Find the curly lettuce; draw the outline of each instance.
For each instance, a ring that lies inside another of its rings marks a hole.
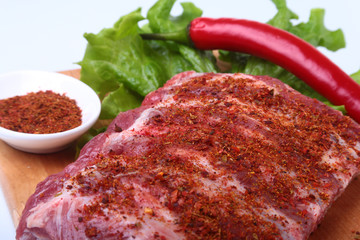
[[[81,68],[81,80],[93,88],[102,100],[102,108],[100,119],[112,119],[120,112],[138,107],[146,95],[162,86],[166,81],[176,74],[184,71],[193,70],[200,72],[214,72],[218,71],[215,58],[210,51],[201,51],[182,45],[169,42],[151,41],[144,41],[138,33],[145,32],[152,33],[165,31],[170,32],[186,27],[190,21],[202,14],[201,10],[191,3],[182,3],[183,13],[176,17],[169,15],[175,0],[159,0],[148,12],[146,18],[142,16],[140,8],[119,19],[112,28],[105,28],[97,34],[88,33],[84,35],[88,43],[83,60],[79,64]],[[148,20],[148,24],[139,27],[141,21]]]
[[[139,34],[144,33],[174,32],[187,27],[191,20],[202,15],[202,11],[192,3],[188,2],[181,3],[183,10],[182,14],[178,16],[172,16],[170,13],[176,0],[158,0],[149,10],[146,16],[142,16],[140,8],[120,18],[112,27],[103,29],[97,34],[85,33],[84,36],[88,42],[84,58],[78,63],[81,67],[81,80],[94,89],[99,95],[102,101],[102,108],[100,119],[112,119],[120,112],[138,107],[146,95],[162,86],[168,79],[180,72],[191,70],[199,72],[221,72],[212,51],[200,51],[184,45],[167,41],[143,40]],[[309,20],[302,23],[294,24],[293,20],[299,19],[297,15],[287,7],[286,0],[272,0],[277,9],[277,14],[267,23],[290,32],[309,42],[316,47],[323,47],[331,51],[335,51],[346,46],[343,33],[340,29],[333,31],[328,30],[324,24],[324,17],[325,13],[323,9],[312,9]],[[286,70],[272,63],[250,55],[225,51],[220,51],[219,59],[228,63],[231,67],[227,72],[241,72],[256,75],[268,75],[279,79],[305,95],[315,98],[339,110],[344,110],[342,106],[333,106],[323,97],[302,81]],[[360,80],[359,72],[351,76],[355,79]]]

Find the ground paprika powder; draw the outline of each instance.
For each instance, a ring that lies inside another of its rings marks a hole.
[[[77,105],[75,100],[71,99],[64,94],[56,93],[50,90],[45,91],[31,92],[25,95],[12,97],[10,98],[0,100],[0,126],[18,132],[38,134],[44,134],[62,132],[79,126],[82,122],[81,118],[82,116],[81,110]]]

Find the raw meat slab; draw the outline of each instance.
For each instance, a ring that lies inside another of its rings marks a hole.
[[[359,172],[360,128],[355,122],[323,104],[300,94],[278,80],[269,77],[240,74],[199,74],[192,72],[186,72],[175,76],[162,88],[148,95],[140,108],[120,114],[111,124],[106,132],[97,136],[84,147],[78,160],[60,173],[51,176],[39,184],[35,192],[28,200],[17,230],[18,239],[181,239],[306,239],[319,223],[332,203]]]

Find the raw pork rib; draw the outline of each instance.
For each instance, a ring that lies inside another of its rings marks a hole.
[[[120,114],[112,123],[106,132],[97,136],[84,147],[78,160],[66,167],[64,171],[41,182],[26,204],[17,232],[17,239],[306,239],[317,226],[331,204],[344,190],[353,177],[359,173],[360,159],[360,127],[351,119],[317,101],[300,94],[278,80],[269,77],[238,74],[200,74],[193,72],[185,72],[175,76],[162,88],[148,95],[140,108]]]

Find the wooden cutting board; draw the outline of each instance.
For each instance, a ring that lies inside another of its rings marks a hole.
[[[15,226],[17,226],[22,211],[28,198],[34,191],[37,184],[51,174],[59,172],[67,165],[75,160],[75,147],[72,146],[63,151],[51,154],[32,154],[19,151],[9,146],[0,139],[0,183],[4,193]],[[360,239],[360,180],[356,177],[343,194],[333,205],[330,209],[319,227],[310,237],[311,240],[341,240]],[[61,72],[79,79],[80,75],[79,70]]]

